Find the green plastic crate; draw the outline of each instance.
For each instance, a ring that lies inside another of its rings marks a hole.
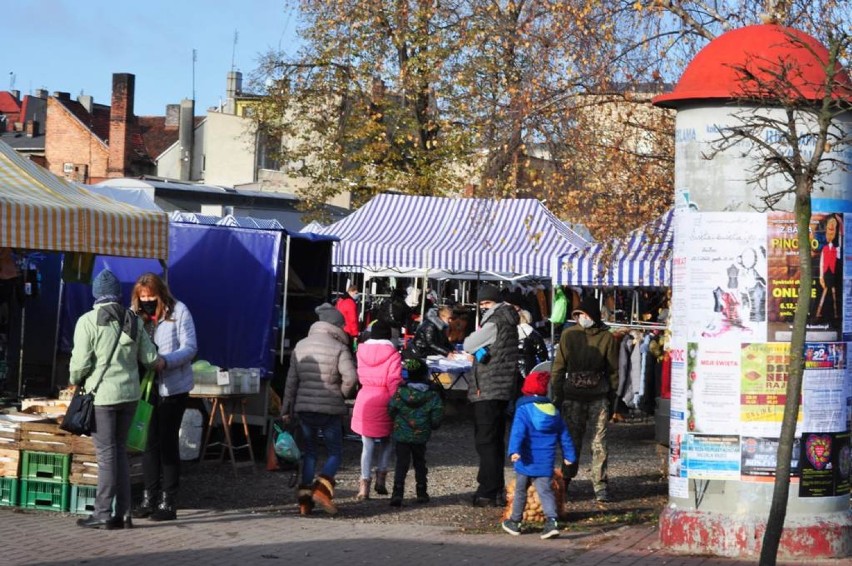
[[[69,511],[70,489],[70,484],[22,479],[21,481],[20,504],[21,507],[64,512]]]
[[[22,451],[21,456],[21,479],[44,481],[48,481],[58,483],[67,483],[69,478],[71,459],[71,454],[67,454],[44,452]]]
[[[0,506],[17,506],[19,499],[19,480],[15,478],[0,477]]]
[[[90,514],[94,511],[95,505],[95,501],[97,486],[81,485],[71,485],[71,497],[70,512],[78,514]]]

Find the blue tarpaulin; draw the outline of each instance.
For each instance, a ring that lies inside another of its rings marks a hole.
[[[273,365],[273,335],[276,324],[276,293],[284,232],[224,226],[172,223],[169,230],[169,251],[168,274],[169,285],[175,297],[187,305],[194,319],[198,340],[198,357],[220,367],[259,367],[271,372]],[[122,281],[124,304],[128,304],[133,284],[138,276],[148,271],[162,274],[162,269],[157,261],[98,257],[94,271],[95,275],[106,266]],[[70,351],[74,324],[80,315],[92,306],[91,286],[82,284],[67,284],[63,309],[62,350]]]

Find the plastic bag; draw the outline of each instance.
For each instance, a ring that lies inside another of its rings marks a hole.
[[[275,455],[285,462],[292,464],[298,464],[301,457],[301,452],[294,437],[290,432],[283,428],[282,424],[277,421],[273,423],[273,444]]]

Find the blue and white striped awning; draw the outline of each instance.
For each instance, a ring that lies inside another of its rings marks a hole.
[[[215,215],[211,215],[189,212],[173,211],[170,215],[170,221],[175,222],[208,225],[214,225],[234,227],[252,228],[270,230],[284,230],[283,226],[277,219],[268,219],[228,215],[221,217]]]
[[[556,285],[634,287],[665,287],[671,285],[671,262],[673,239],[673,208],[649,224],[630,233],[626,239],[614,242],[593,244],[586,249],[558,258],[553,280]]]
[[[335,246],[333,265],[337,270],[376,273],[393,272],[406,275],[430,273],[442,276],[479,276],[485,278],[551,278],[551,270],[556,257],[586,247],[589,243],[560,221],[537,199],[472,199],[383,194],[377,196],[351,215],[316,232],[338,237],[340,241]]]

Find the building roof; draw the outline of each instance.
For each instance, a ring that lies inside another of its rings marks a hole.
[[[157,159],[169,148],[179,140],[179,127],[166,125],[166,117],[162,116],[141,116],[137,118],[140,133],[148,155],[153,159]],[[196,127],[204,121],[205,116],[194,116],[194,127]]]
[[[673,91],[653,98],[653,104],[674,108],[684,102],[697,100],[768,99],[784,94],[808,100],[822,100],[826,75],[826,68],[829,58],[828,50],[815,38],[801,31],[777,25],[754,25],[726,32],[712,41],[700,51],[690,63]],[[835,97],[852,101],[852,83],[845,70],[841,70],[835,77]],[[794,64],[795,70],[786,73],[785,84],[778,85],[771,73],[781,65]],[[777,86],[772,89],[773,81]]]

